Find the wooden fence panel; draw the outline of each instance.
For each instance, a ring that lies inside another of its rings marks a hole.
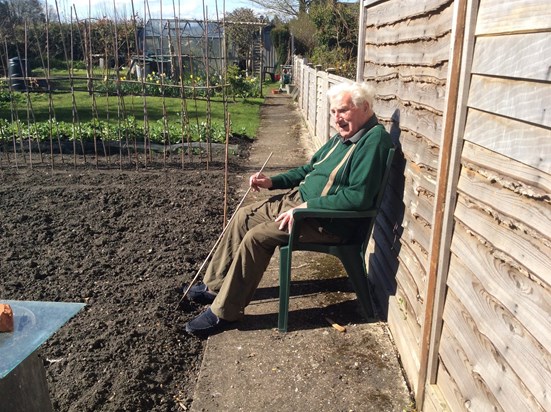
[[[442,341],[442,351],[449,343],[455,353],[464,352],[465,356],[463,370],[458,370],[459,382],[465,386],[471,382],[479,385],[480,393],[461,392],[466,399],[479,399],[484,402],[484,406],[474,408],[474,410],[486,410],[496,407],[505,411],[548,411],[549,401],[545,401],[546,383],[550,373],[545,373],[540,378],[537,372],[549,371],[549,356],[537,350],[532,337],[524,332],[521,325],[516,322],[513,314],[503,311],[501,305],[485,290],[482,282],[460,261],[452,258],[448,279],[450,284],[444,316],[447,320],[446,324],[450,329],[457,342],[446,339]],[[536,400],[535,394],[539,395],[540,401]],[[540,355],[544,355],[544,359],[537,359]]]
[[[377,94],[375,110],[381,120],[389,125],[396,124],[401,132],[400,141],[405,160],[403,204],[404,210],[401,220],[390,220],[388,225],[382,225],[382,230],[392,233],[397,224],[402,227],[398,259],[400,263],[396,272],[391,265],[381,266],[373,280],[376,290],[385,283],[384,278],[396,278],[396,290],[391,298],[379,297],[379,301],[386,302],[390,329],[397,338],[396,343],[404,361],[404,366],[412,387],[416,388],[419,364],[422,321],[424,317],[424,302],[433,211],[437,163],[442,132],[442,120],[445,103],[446,78],[451,28],[452,1],[437,1],[419,2],[407,1],[389,1],[371,5],[366,4],[365,17],[364,63],[363,80],[374,84]],[[375,254],[370,259],[370,275],[377,255],[377,246],[370,245],[369,252]]]
[[[322,71],[316,71],[316,110],[318,114],[316,118],[315,129],[316,134],[320,139],[322,141],[327,141],[328,135],[327,125],[329,120],[329,112],[326,94],[328,89],[328,84],[327,73]]]
[[[496,411],[503,412],[502,408],[496,408],[497,402],[483,380],[479,376],[479,371],[475,369],[474,362],[465,351],[462,344],[455,336],[456,328],[451,328],[452,324],[445,323],[442,332],[442,343],[440,347],[440,371],[448,372],[438,376],[437,382],[439,387],[445,395],[446,401],[453,411],[462,411],[466,410],[477,411]],[[449,316],[461,320],[462,316],[461,307],[458,308],[449,306],[447,311],[451,312]],[[452,302],[460,304],[457,300],[452,298]]]
[[[535,124],[547,127],[551,127],[551,114],[546,109],[551,107],[551,84],[539,84],[532,81],[512,81],[498,77],[492,77],[486,76],[474,75],[471,79],[471,89],[469,95],[468,106],[484,112],[496,114],[502,117],[513,118],[523,122]]]
[[[324,144],[335,132],[330,123],[329,103],[326,94],[328,89],[334,85],[351,80],[334,75],[307,65],[303,59],[295,59],[294,68],[299,74],[295,82],[295,86],[299,88],[300,92],[299,101],[299,106],[313,140],[314,145],[317,149]]]
[[[425,0],[393,0],[381,1],[363,0],[359,79],[373,84],[376,90],[375,111],[401,147],[367,253],[368,270],[377,301],[381,304],[409,381],[422,408],[426,396],[426,410],[551,411],[551,146],[551,10],[547,0]],[[317,100],[332,83],[332,76],[304,65],[301,80],[318,86],[316,94],[302,85],[301,94]],[[441,237],[434,240],[438,213],[435,197],[444,191],[447,205]],[[460,89],[456,108],[448,103],[451,75]],[[451,56],[464,29],[463,54]],[[459,3],[466,9],[464,25],[452,22],[459,14]],[[445,158],[451,159],[449,178],[441,184],[448,170],[439,170]],[[428,276],[437,273],[436,289],[427,289]],[[301,103],[305,118],[311,119],[311,103]],[[320,124],[308,126],[316,134],[329,135]],[[425,334],[433,315],[428,348]],[[442,242],[442,249],[435,253],[434,242]],[[317,111],[324,111],[323,104],[316,100]],[[452,155],[440,149],[451,146]],[[460,60],[462,72],[454,71]],[[434,307],[426,302],[436,300]]]
[[[544,173],[534,168],[519,162],[511,162],[510,158],[491,151],[482,147],[466,141],[464,144],[462,154],[462,164],[472,169],[477,169],[478,173],[482,173],[493,181],[519,194],[544,200],[548,197],[551,190],[551,174]]]
[[[468,228],[463,225],[459,225],[456,232],[452,246],[452,251],[463,264],[470,265],[469,270],[481,279],[487,294],[499,303],[500,310],[505,310],[515,315],[516,321],[520,322],[527,332],[541,344],[532,349],[528,344],[524,350],[528,353],[537,353],[551,344],[551,338],[548,332],[551,327],[551,286],[542,287],[538,280],[528,276],[526,270],[501,260],[500,254],[482,239],[468,232]],[[541,361],[549,363],[549,354],[543,353]],[[548,382],[542,382],[537,386],[548,384]],[[484,324],[488,320],[480,319]],[[546,371],[543,375],[548,375],[550,371]],[[476,255],[476,259],[471,257]],[[470,297],[466,302],[470,302]]]
[[[551,195],[551,84],[548,70],[551,63],[551,16],[548,2],[541,0],[488,1],[480,2],[473,38],[465,40],[474,45],[472,56],[467,58],[469,81],[465,99],[459,103],[467,115],[456,136],[463,142],[460,159],[462,168],[457,180],[450,247],[451,258],[445,272],[446,297],[443,302],[441,335],[433,351],[438,357],[436,383],[447,401],[453,410],[551,411],[551,239]],[[453,391],[447,388],[451,381],[454,385]]]
[[[551,275],[549,257],[551,253],[551,247],[540,234],[535,231],[527,231],[514,219],[508,219],[499,213],[499,209],[495,210],[488,205],[479,203],[474,198],[459,197],[456,209],[456,220],[460,221],[470,228],[475,233],[483,238],[497,250],[505,261],[516,262],[522,262],[523,266],[542,282],[551,285]]]
[[[368,7],[369,18],[368,27],[372,24],[377,26],[392,25],[405,19],[415,20],[417,18],[423,18],[437,16],[439,11],[445,6],[454,3],[449,0],[429,0],[421,2],[416,0],[405,0],[395,1],[388,1],[374,3],[366,1],[364,3],[364,7]]]
[[[476,34],[478,36],[492,34],[500,35],[506,33],[517,32],[531,32],[543,30],[548,31],[551,18],[551,8],[548,1],[542,0],[485,0],[481,5],[478,15]],[[509,54],[515,51],[509,50]]]
[[[508,411],[529,410],[539,411],[550,410],[549,398],[551,366],[551,333],[551,301],[549,232],[551,216],[547,195],[529,185],[538,174],[534,169],[490,151],[466,142],[463,157],[464,166],[458,182],[459,197],[455,213],[456,220],[451,249],[452,253],[447,280],[448,288],[443,316],[444,326],[439,349],[438,384],[450,405],[464,405],[459,410],[480,410],[491,409]],[[451,391],[447,388],[450,382],[447,377],[461,388]],[[456,354],[470,352],[469,356],[460,362]],[[453,327],[453,340],[445,329]],[[451,298],[455,294],[463,307]],[[483,337],[485,342],[474,345]],[[527,180],[518,180],[525,175]],[[506,401],[515,397],[515,402]],[[516,176],[516,182],[509,176]]]
[[[517,228],[525,232],[532,233],[532,237],[537,238],[542,238],[551,232],[551,215],[548,207],[545,203],[531,197],[526,197],[520,196],[513,191],[491,181],[493,177],[488,178],[466,167],[465,167],[460,177],[458,184],[458,190],[464,193],[476,193],[476,201],[481,204],[483,209],[494,211],[494,216],[498,218],[501,223],[513,228]]]
[[[396,224],[400,227],[398,264],[398,268],[381,259],[383,245],[376,235],[368,248],[369,258],[369,272],[377,292],[378,301],[387,306],[382,311],[388,315],[388,322],[402,357],[407,375],[412,386],[416,388],[421,349],[420,344],[425,310],[426,282],[434,209],[434,201],[443,124],[453,5],[452,1],[430,1],[424,2],[392,0],[376,4],[366,4],[365,17],[365,39],[360,45],[364,47],[363,80],[373,84],[376,91],[375,113],[390,128],[394,125],[400,129],[400,142],[405,165],[402,173],[404,184],[400,202],[390,206],[390,210],[401,204],[403,211],[402,216],[393,217],[383,208],[380,230],[387,233],[387,238],[396,232]],[[383,287],[391,282],[387,279],[395,279],[396,289],[391,296],[383,296],[387,290]]]

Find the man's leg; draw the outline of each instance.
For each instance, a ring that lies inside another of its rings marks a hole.
[[[273,196],[266,200],[254,203],[238,210],[235,216],[230,223],[212,257],[211,261],[207,267],[203,282],[208,286],[209,290],[216,292],[220,290],[227,274],[240,247],[242,241],[249,230],[260,224],[274,221],[276,217],[280,214],[284,207],[292,207],[300,202],[300,195],[295,191],[288,194],[281,194]]]
[[[214,255],[205,277],[205,283],[213,291],[217,291],[222,288],[214,300],[213,305],[185,325],[186,332],[196,334],[209,334],[222,327],[226,322],[238,320],[243,317],[243,310],[253,294],[276,246],[268,247],[267,251],[260,247],[255,247],[257,235],[248,234],[251,230],[256,232],[255,228],[265,225],[275,225],[274,221],[284,208],[293,207],[301,203],[300,196],[297,192],[289,194],[272,197],[268,201],[257,203],[245,208],[238,212],[225,233]],[[262,268],[261,272],[256,269],[249,274],[249,270],[243,270],[244,267],[255,267]],[[285,231],[278,231],[278,235],[282,234],[288,236]],[[239,271],[245,276],[239,281]],[[246,290],[239,291],[242,285],[246,285]],[[219,311],[214,312],[212,307],[218,307]]]
[[[279,230],[279,224],[274,221],[280,213],[302,203],[299,193],[292,193],[271,201],[258,203],[244,210],[240,215],[235,217],[237,227],[229,227],[215,254],[216,258],[209,266],[207,285],[214,285],[221,284],[213,303],[205,312],[186,324],[186,331],[190,333],[211,333],[222,326],[228,321],[240,320],[244,315],[244,308],[249,304],[268,265],[276,247],[287,243],[289,236],[287,230]],[[306,239],[312,239],[321,243],[334,243],[337,237],[319,231],[319,225],[314,222],[303,226],[302,233]]]
[[[220,318],[231,321],[240,320],[244,315],[244,309],[250,303],[274,252],[276,247],[287,244],[289,239],[288,230],[279,230],[279,224],[273,221],[259,224],[247,232],[242,241],[224,280],[223,284],[211,307],[212,312]],[[329,243],[337,243],[342,240],[334,235],[321,232],[317,223],[313,221],[306,221],[302,228],[301,240],[310,242]]]
[[[289,238],[288,232],[279,229],[279,223],[273,222],[266,222],[256,226],[247,232],[240,245],[226,276],[219,292],[211,306],[212,312],[221,318],[230,321],[240,320],[244,315],[244,309],[250,302],[277,246],[287,243]]]

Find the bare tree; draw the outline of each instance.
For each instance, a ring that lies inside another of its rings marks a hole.
[[[311,4],[315,3],[317,0],[248,0],[252,3],[262,7],[277,16],[281,19],[284,20],[297,17],[302,13],[307,12]]]
[[[14,21],[19,21],[42,22],[45,20],[45,16],[42,4],[39,0],[8,0],[6,2],[9,8],[11,16]]]

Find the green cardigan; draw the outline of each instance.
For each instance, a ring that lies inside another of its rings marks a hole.
[[[298,186],[303,201],[307,202],[307,207],[335,210],[366,210],[373,207],[385,169],[388,152],[392,145],[390,136],[379,122],[374,114],[362,129],[345,142],[338,134],[334,136],[315,153],[309,163],[284,173],[271,177],[272,183],[272,189],[286,189]],[[336,234],[345,234],[352,228],[338,228],[327,222],[322,226],[329,231]]]

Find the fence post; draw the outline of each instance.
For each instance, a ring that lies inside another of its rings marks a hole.
[[[315,122],[315,105],[314,110],[313,116],[311,112],[312,108],[312,104],[316,105],[315,96],[315,92],[317,81],[315,70],[313,71],[308,69],[308,77],[309,75],[308,84],[308,89],[306,105],[307,111],[307,121],[315,136],[315,124],[316,123],[312,123],[312,116]],[[313,69],[313,65],[310,63],[308,63],[308,68]]]
[[[314,112],[313,127],[315,136],[319,141],[319,130],[318,126],[319,110],[318,111],[319,105],[319,92],[320,84],[322,83],[320,78],[322,73],[320,72],[321,68],[321,65],[315,65],[315,81],[314,100],[315,108]]]
[[[323,98],[324,98],[322,107],[324,115],[323,120],[323,138],[324,144],[328,140],[330,133],[330,107],[329,102],[327,96],[327,92],[330,87],[330,78],[329,80],[330,72],[326,69],[326,81],[324,90],[324,94]]]

